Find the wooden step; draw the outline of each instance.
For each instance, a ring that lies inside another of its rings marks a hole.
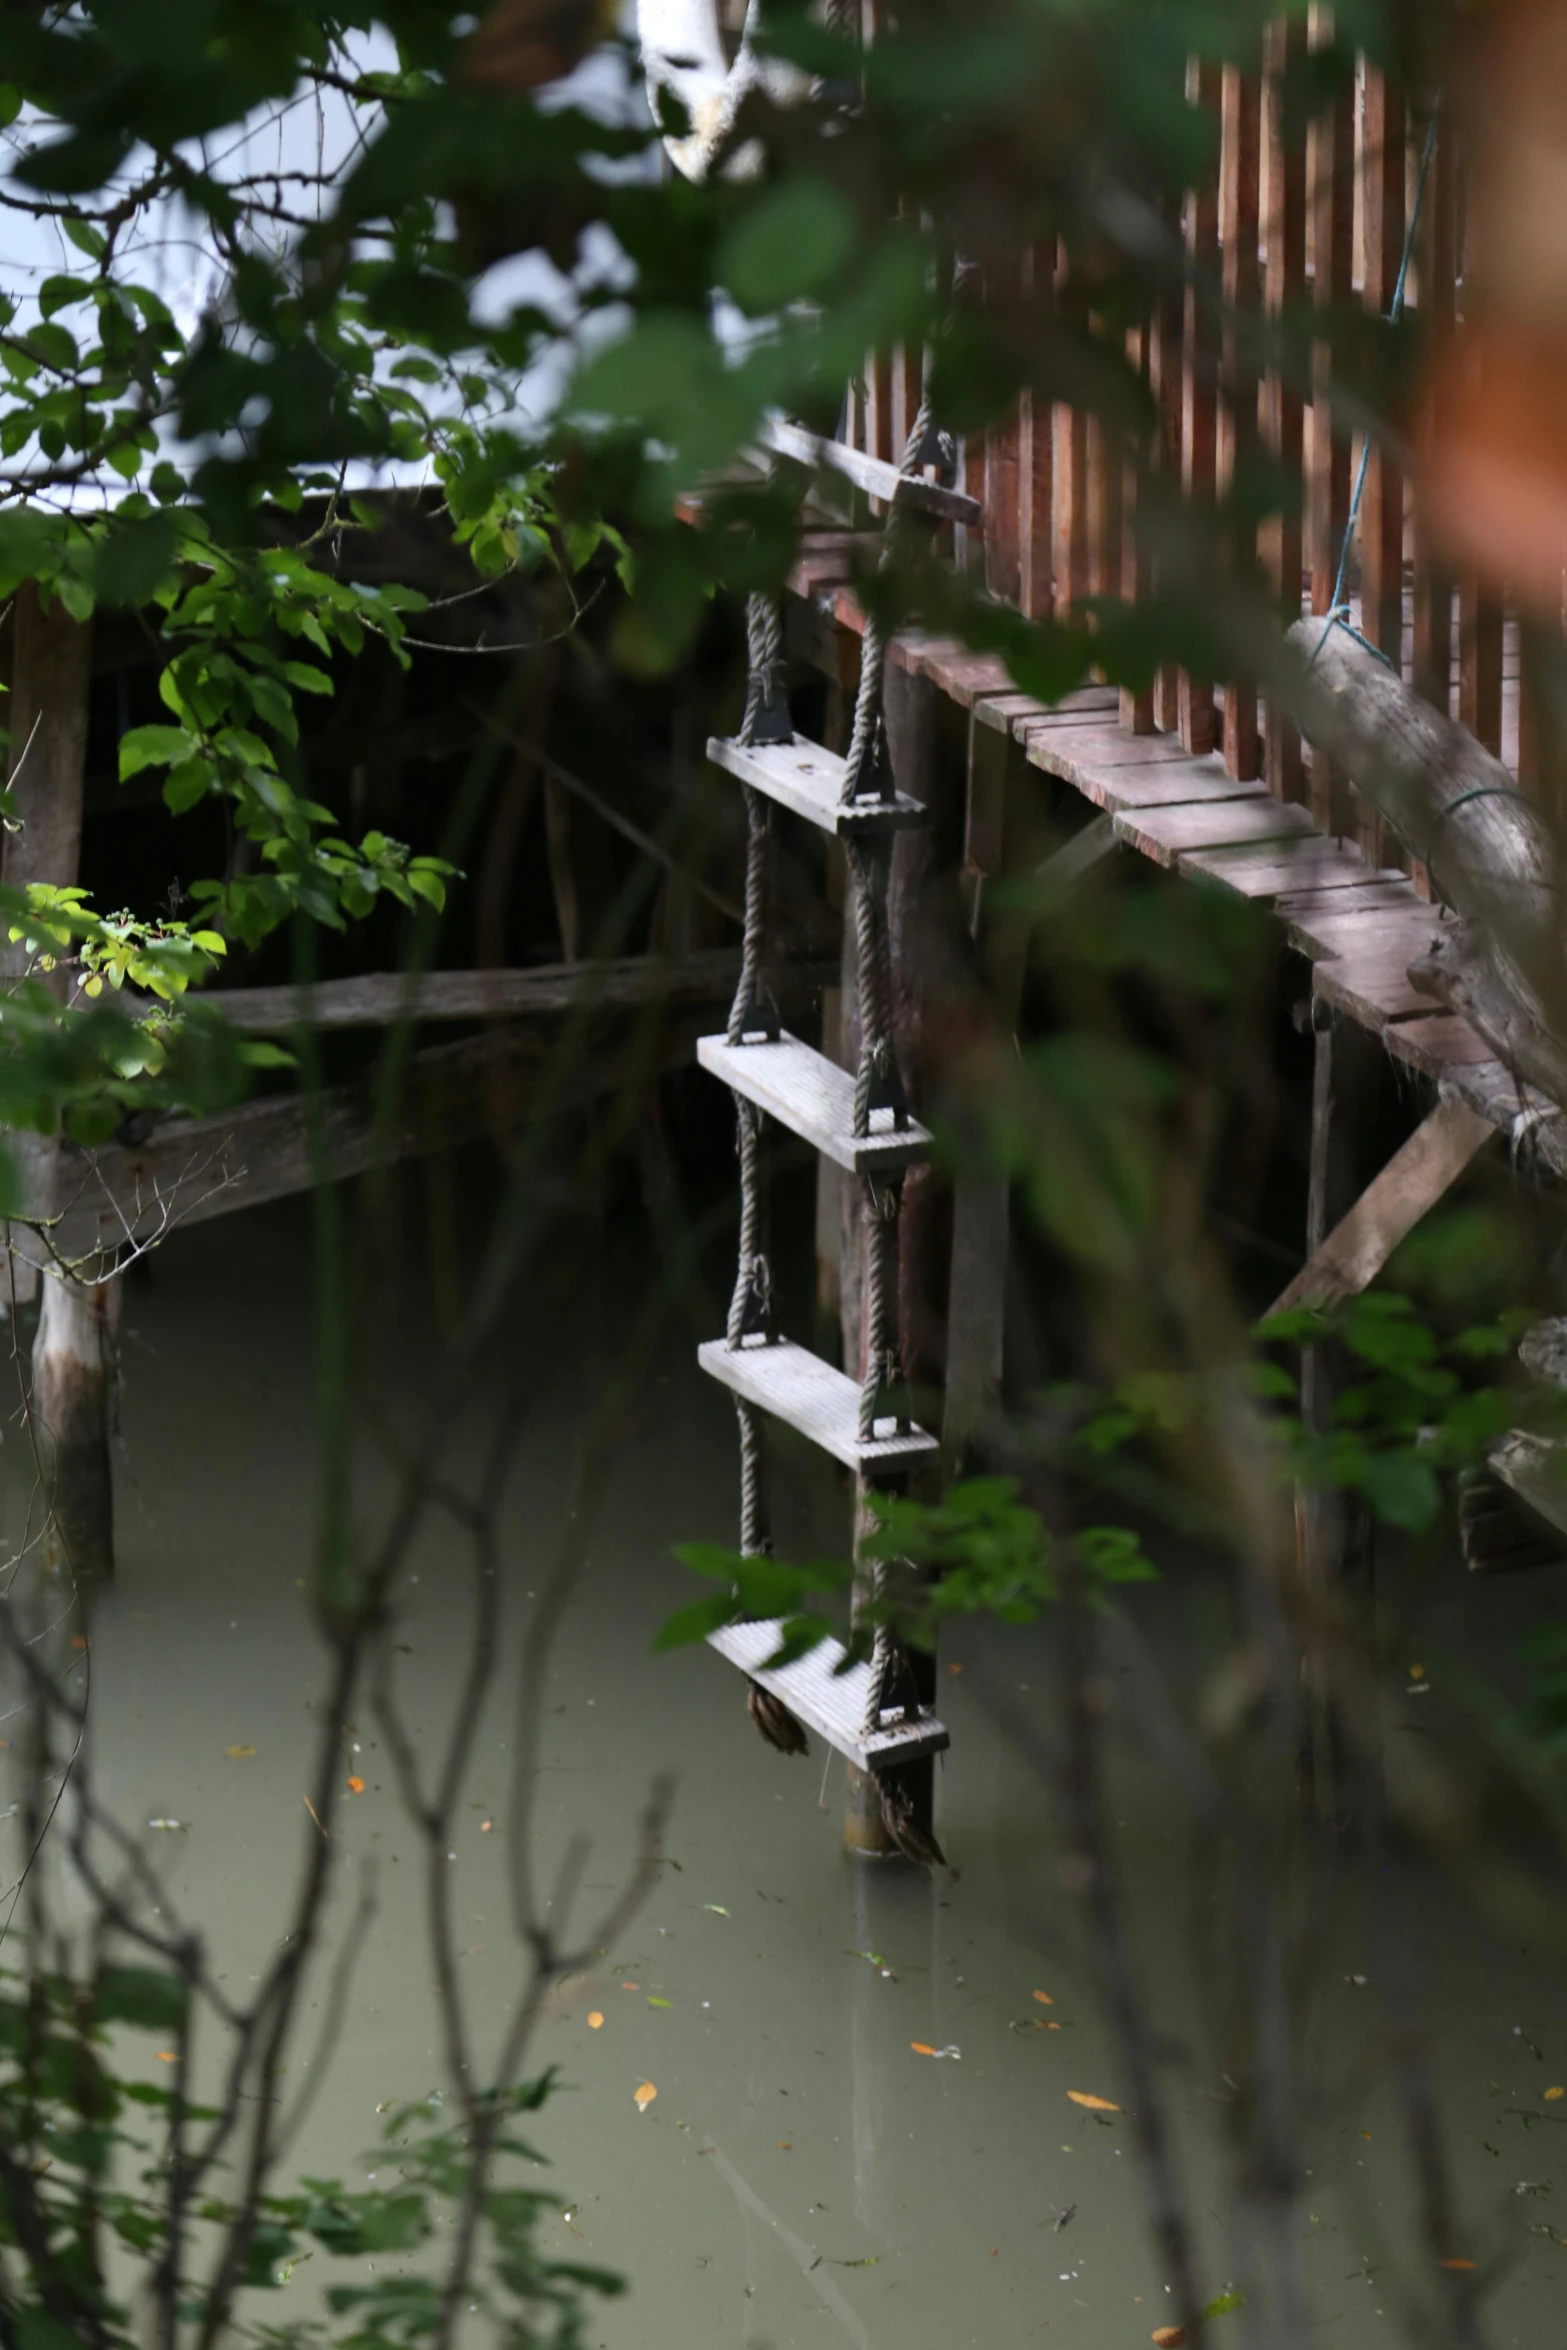
[[[834,471],[867,494],[897,508],[921,512],[935,520],[974,526],[982,520],[982,506],[972,495],[928,480],[920,473],[903,475],[893,463],[834,440],[824,439],[787,420],[776,417],[765,421],[758,437],[769,451],[818,472]]]
[[[706,752],[711,761],[828,833],[844,835],[906,828],[926,821],[927,812],[921,804],[900,794],[889,800],[868,799],[849,806],[841,800],[847,771],[845,759],[799,738],[788,744],[743,745],[729,738],[712,738]]]
[[[754,1339],[732,1350],[724,1339],[707,1342],[698,1347],[699,1366],[738,1395],[791,1426],[853,1470],[868,1476],[908,1469],[938,1452],[937,1438],[918,1428],[899,1434],[890,1420],[877,1423],[882,1432],[866,1443],[859,1438],[859,1384],[794,1342]]]
[[[868,1731],[864,1720],[873,1667],[869,1662],[856,1663],[840,1674],[837,1668],[845,1653],[842,1643],[828,1636],[806,1655],[772,1670],[765,1661],[778,1649],[781,1622],[755,1621],[732,1624],[709,1636],[709,1645],[784,1703],[797,1720],[862,1770],[880,1769],[946,1748],[950,1742],[946,1728],[928,1712],[906,1720],[895,1711],[884,1714],[880,1727]]]
[[[900,1129],[893,1126],[891,1110],[873,1110],[871,1133],[858,1137],[853,1131],[855,1078],[817,1051],[785,1032],[776,1040],[731,1045],[721,1035],[700,1038],[697,1049],[700,1064],[824,1156],[854,1174],[894,1173],[926,1158],[932,1139],[926,1129],[912,1122]]]

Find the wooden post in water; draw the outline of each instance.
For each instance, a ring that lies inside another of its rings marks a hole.
[[[31,585],[19,590],[13,608],[10,783],[21,828],[6,836],[2,876],[14,888],[37,882],[74,885],[79,871],[91,655],[91,629],[70,617],[57,601],[47,610]],[[32,1410],[52,1502],[47,1551],[52,1567],[68,1566],[78,1577],[107,1576],[114,1570],[108,1383],[113,1298],[112,1285],[45,1277],[32,1363]],[[29,1211],[46,1214],[53,1210],[58,1147],[55,1137],[13,1137]],[[17,1296],[33,1293],[38,1275],[18,1257],[13,1262]],[[65,974],[55,975],[63,994]]]
[[[1363,1180],[1353,1145],[1364,1126],[1381,1056],[1376,1041],[1348,1022],[1336,1022],[1330,1006],[1314,999],[1310,1010],[1315,1049],[1306,1242],[1309,1260],[1360,1195]],[[1371,1603],[1374,1571],[1373,1524],[1364,1496],[1346,1490],[1302,1492],[1296,1501],[1299,1562],[1308,1607],[1362,1609]],[[1303,1801],[1337,1826],[1347,1827],[1353,1818],[1356,1771],[1344,1743],[1340,1710],[1308,1665],[1302,1695],[1297,1741],[1298,1777]],[[1302,1417],[1310,1434],[1324,1438],[1333,1428],[1337,1397],[1348,1383],[1351,1371],[1341,1345],[1329,1339],[1302,1351]]]

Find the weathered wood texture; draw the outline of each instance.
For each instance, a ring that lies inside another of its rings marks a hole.
[[[554,1017],[587,1006],[618,1010],[649,1002],[700,1003],[719,1000],[726,980],[732,986],[739,965],[733,950],[712,948],[667,962],[642,956],[600,961],[584,960],[508,970],[373,974],[322,982],[306,992],[291,986],[213,991],[205,1000],[233,1026],[249,1034],[280,1035],[301,1024],[322,1032],[385,1028],[406,1020],[420,1025]]]
[[[1459,1100],[1445,1100],[1438,1105],[1328,1234],[1317,1242],[1306,1265],[1277,1298],[1270,1312],[1282,1312],[1299,1305],[1328,1305],[1361,1293],[1375,1278],[1399,1244],[1447,1192],[1487,1143],[1495,1139],[1496,1128]]]
[[[648,1082],[656,1072],[692,1055],[703,1007],[725,1000],[736,982],[737,957],[717,954],[691,959],[705,968],[701,988],[671,999],[656,1031],[646,1026],[659,1003],[650,983],[643,987],[636,1021],[612,1003],[595,1009],[579,992],[573,1003],[582,1024],[562,1038],[544,1026],[509,1028],[413,1054],[396,1116],[382,1125],[365,1086],[347,1085],[326,1090],[313,1104],[296,1096],[248,1103],[225,1117],[164,1122],[141,1144],[115,1143],[91,1152],[62,1147],[57,1216],[45,1244],[18,1225],[11,1229],[17,1262],[48,1261],[50,1251],[71,1263],[155,1241],[180,1224],[195,1223],[358,1174],[384,1161],[424,1154],[489,1133],[510,1138],[530,1112],[544,1070],[557,1070],[566,1102]],[[784,967],[780,1008],[803,1005],[825,974],[818,969]]]

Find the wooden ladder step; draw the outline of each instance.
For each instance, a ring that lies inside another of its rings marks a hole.
[[[712,738],[706,752],[711,761],[828,833],[842,835],[901,829],[926,822],[927,810],[918,802],[899,794],[887,800],[867,799],[848,806],[841,801],[847,770],[845,759],[800,738],[786,744],[743,745],[729,738]]]
[[[933,519],[973,527],[982,521],[982,504],[968,493],[927,480],[921,473],[903,475],[895,464],[835,440],[824,439],[781,417],[765,420],[758,436],[768,450],[819,474],[834,471],[867,494],[898,508],[921,512]]]
[[[860,1137],[853,1132],[855,1079],[824,1055],[784,1031],[777,1039],[732,1045],[722,1036],[701,1037],[696,1048],[701,1065],[827,1158],[854,1174],[892,1173],[919,1162],[928,1155],[932,1137],[913,1121],[897,1129],[888,1110],[872,1111],[872,1132]]]
[[[733,1350],[722,1338],[698,1346],[699,1366],[747,1401],[786,1423],[850,1468],[866,1476],[908,1469],[938,1452],[938,1439],[916,1426],[899,1433],[891,1420],[878,1423],[879,1433],[866,1443],[859,1436],[860,1389],[856,1382],[793,1341],[748,1340]]]
[[[866,1706],[873,1668],[868,1660],[837,1670],[846,1652],[839,1641],[828,1636],[804,1656],[772,1669],[765,1661],[777,1651],[783,1626],[779,1622],[749,1621],[728,1626],[708,1636],[710,1645],[783,1703],[800,1722],[863,1771],[879,1769],[948,1747],[949,1733],[933,1715],[923,1711],[907,1719],[894,1710],[883,1715],[879,1728],[866,1729]]]

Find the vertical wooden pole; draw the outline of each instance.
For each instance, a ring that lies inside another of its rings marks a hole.
[[[1183,378],[1181,359],[1183,308],[1180,291],[1172,286],[1160,290],[1149,329],[1149,385],[1159,413],[1158,467],[1162,476],[1172,484],[1181,477]],[[1157,674],[1154,690],[1155,727],[1169,732],[1179,726],[1179,684],[1174,666],[1164,663]]]
[[[1266,236],[1266,300],[1274,319],[1299,321],[1305,305],[1306,156],[1301,142],[1286,137],[1282,81],[1286,69],[1304,49],[1305,23],[1297,18],[1269,29],[1269,70],[1265,83],[1263,140],[1268,193]],[[1282,613],[1292,618],[1299,610],[1305,570],[1301,511],[1292,493],[1303,475],[1304,411],[1301,388],[1287,363],[1268,377],[1264,397],[1269,442],[1287,478],[1285,507],[1270,533],[1272,577]],[[1299,730],[1288,714],[1269,705],[1266,724],[1265,769],[1269,790],[1286,801],[1304,798],[1304,770]]]
[[[1152,586],[1151,568],[1139,519],[1139,456],[1128,456],[1123,475],[1121,506],[1122,530],[1120,593],[1134,607],[1148,600]],[[1135,689],[1122,684],[1118,699],[1118,718],[1121,729],[1134,736],[1149,736],[1155,729],[1154,688],[1151,684]],[[1133,328],[1127,335],[1127,357],[1134,370],[1146,383],[1151,339],[1147,328]]]
[[[1204,318],[1205,294],[1200,283],[1216,275],[1219,249],[1218,187],[1211,181],[1186,197],[1185,237],[1190,274],[1185,294],[1181,408],[1181,479],[1187,503],[1213,508],[1216,492],[1217,424],[1216,395],[1217,355]],[[1182,745],[1194,755],[1211,753],[1215,739],[1213,689],[1182,672],[1177,683],[1177,712]],[[1212,114],[1220,111],[1222,70],[1216,65],[1193,63],[1188,94],[1193,103]]]
[[[987,437],[986,580],[991,594],[1016,605],[1020,595],[1020,417],[1016,408],[1002,421],[992,426]]]
[[[1464,567],[1459,574],[1459,721],[1498,757],[1502,747],[1503,606],[1474,569]]]
[[[1019,603],[1026,618],[1049,619],[1054,611],[1054,429],[1051,403],[1031,389],[1023,393],[1019,424]],[[1054,255],[1048,248],[1038,248],[1025,257],[1025,288],[1030,316],[1042,322],[1054,300]]]
[[[1382,1057],[1372,1039],[1349,1023],[1337,1023],[1326,1004],[1312,1003],[1315,1051],[1306,1244],[1308,1259],[1359,1196],[1362,1171],[1356,1160],[1356,1144],[1368,1124],[1366,1113]],[[1374,1577],[1373,1523],[1364,1498],[1345,1489],[1301,1494],[1296,1508],[1301,1570],[1308,1605],[1369,1607]],[[1336,1825],[1347,1825],[1354,1808],[1352,1772],[1332,1695],[1307,1676],[1299,1724],[1298,1774],[1303,1800]],[[1334,1428],[1337,1398],[1352,1374],[1339,1346],[1327,1341],[1302,1351],[1302,1417],[1309,1432],[1325,1438]]]
[[[1324,617],[1332,607],[1350,506],[1350,445],[1335,423],[1331,338],[1336,314],[1348,308],[1352,291],[1354,204],[1354,90],[1347,87],[1312,124],[1308,136],[1308,183],[1315,263],[1314,304],[1327,330],[1314,343],[1310,466],[1307,499],[1308,562],[1312,613]],[[1348,783],[1323,752],[1311,753],[1309,798],[1316,822],[1323,831],[1340,836],[1354,829]],[[1310,31],[1315,42],[1331,40],[1332,10],[1319,4],[1311,8]]]
[[[74,622],[57,602],[47,610],[31,585],[18,591],[12,610],[11,783],[20,828],[5,837],[3,872],[7,885],[73,885],[79,873],[92,641],[90,626]],[[109,1394],[115,1285],[46,1277],[32,1361],[32,1411],[51,1493],[46,1555],[50,1567],[85,1578],[110,1576],[114,1563]],[[47,1215],[55,1206],[57,1146],[53,1138],[30,1138],[18,1154],[28,1208]]]
[[[1259,219],[1261,94],[1258,82],[1235,67],[1225,67],[1221,102],[1224,169],[1221,184],[1221,228],[1224,290],[1227,313],[1223,355],[1224,401],[1221,413],[1219,457],[1222,493],[1229,496],[1256,458],[1259,388],[1254,368],[1242,358],[1238,322],[1255,315],[1259,287]],[[1239,780],[1254,780],[1262,771],[1256,681],[1241,678],[1226,685],[1223,697],[1223,747],[1227,773]]]
[[[1083,413],[1058,405],[1055,411],[1054,458],[1055,524],[1055,588],[1058,610],[1068,617],[1076,613],[1089,592],[1089,487],[1088,420]]]
[[[1457,232],[1456,166],[1451,132],[1444,126],[1439,132],[1421,223],[1419,293],[1428,346],[1438,355],[1456,332]],[[1454,584],[1451,573],[1434,546],[1417,502],[1414,521],[1413,671],[1416,690],[1443,712],[1451,715]]]
[[[1380,317],[1389,317],[1396,292],[1407,226],[1407,116],[1403,95],[1370,67],[1366,70],[1362,186],[1365,306]],[[1363,633],[1402,671],[1404,628],[1403,595],[1405,520],[1405,478],[1393,450],[1377,441],[1369,455],[1360,523]],[[1368,806],[1360,810],[1361,841],[1370,863],[1380,867],[1387,850],[1386,829]]]

